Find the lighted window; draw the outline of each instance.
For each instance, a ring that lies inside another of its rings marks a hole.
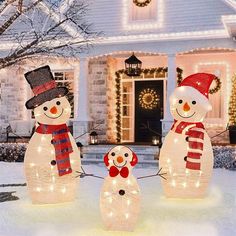
[[[160,28],[163,26],[164,16],[164,0],[151,0],[151,1],[147,6],[141,7],[138,6],[133,3],[133,0],[123,0],[123,26],[125,30],[143,30],[147,29]]]
[[[57,84],[57,86],[63,86],[68,88],[69,89],[69,93],[66,95],[71,105],[71,118],[74,118],[74,71],[70,70],[66,71],[53,71],[54,77]]]
[[[157,0],[152,0],[147,6],[143,7],[139,7],[134,4],[132,0],[131,1],[131,9],[130,20],[131,22],[136,21],[157,20]]]

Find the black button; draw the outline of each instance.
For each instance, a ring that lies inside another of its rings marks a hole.
[[[123,189],[119,190],[119,193],[121,196],[125,195],[125,190],[121,190]]]
[[[188,136],[184,139],[188,142],[189,141],[189,137]]]
[[[187,156],[185,156],[184,159],[184,161],[187,161]]]
[[[52,166],[56,165],[56,161],[54,160],[52,160],[51,163],[51,165],[54,165]]]
[[[55,140],[53,138],[51,141],[51,144],[54,144],[55,142]]]

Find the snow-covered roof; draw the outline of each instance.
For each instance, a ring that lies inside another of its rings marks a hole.
[[[91,9],[87,16],[89,22],[93,22],[95,30],[104,32],[105,37],[109,38],[115,41],[118,37],[121,41],[133,36],[142,35],[148,37],[147,35],[160,35],[164,40],[170,38],[183,34],[183,37],[191,35],[191,31],[198,36],[211,34],[211,38],[218,37],[228,37],[228,32],[222,20],[222,16],[231,16],[236,14],[236,10],[230,1],[236,2],[233,0],[182,0],[153,0],[157,2],[157,18],[156,22],[144,22],[130,23],[129,16],[130,12],[129,5],[129,0],[118,0],[114,1],[106,0],[101,0],[95,1],[91,4]]]

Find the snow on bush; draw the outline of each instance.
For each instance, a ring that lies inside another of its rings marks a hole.
[[[0,143],[0,161],[9,162],[23,162],[26,149],[26,144],[24,143]]]

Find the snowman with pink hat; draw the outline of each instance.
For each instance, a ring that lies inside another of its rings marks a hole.
[[[162,184],[165,196],[169,198],[203,198],[206,194],[213,168],[213,152],[210,139],[202,123],[206,115],[212,108],[208,98],[210,85],[216,76],[211,74],[203,73],[198,73],[189,76],[184,79],[174,91],[170,97],[170,110],[174,120],[174,122],[171,129],[165,138],[163,145],[161,149],[159,162],[160,166],[166,174],[167,181],[162,181]]]

